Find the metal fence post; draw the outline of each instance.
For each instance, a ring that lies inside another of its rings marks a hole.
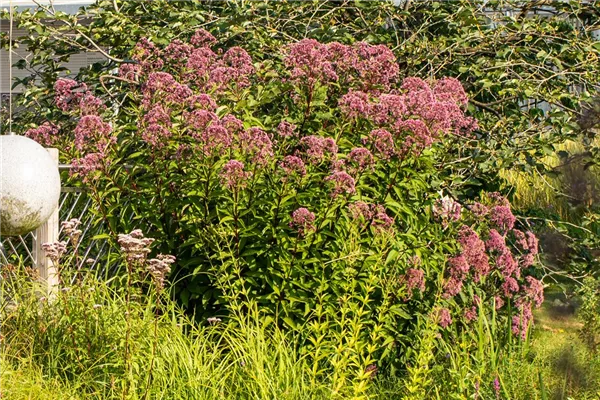
[[[59,211],[57,202],[55,210],[47,221],[42,225],[36,229],[33,242],[33,254],[35,262],[40,278],[47,283],[49,292],[51,292],[58,286],[58,277],[56,267],[52,262],[45,254],[41,247],[45,243],[52,243],[58,241],[59,235]],[[59,157],[59,151],[55,148],[48,148],[47,150],[55,161],[58,169]]]

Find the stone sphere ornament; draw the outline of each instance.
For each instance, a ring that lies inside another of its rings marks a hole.
[[[0,236],[7,236],[22,235],[32,231],[47,221],[58,205],[61,185],[57,163],[46,149],[36,142],[26,137],[15,135],[2,135],[0,139]]]

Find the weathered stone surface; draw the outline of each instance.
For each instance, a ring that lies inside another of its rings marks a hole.
[[[14,135],[8,136],[0,136],[0,236],[22,235],[35,229],[48,220],[58,203],[60,192],[60,177],[56,163],[45,148],[29,138]]]

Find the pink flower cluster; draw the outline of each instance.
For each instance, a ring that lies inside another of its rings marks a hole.
[[[304,236],[306,232],[315,230],[314,222],[316,217],[314,213],[310,212],[307,208],[302,207],[295,210],[292,214],[292,220],[289,225],[293,228],[297,230],[300,236]]]
[[[465,116],[463,109],[468,101],[460,82],[453,78],[445,78],[436,82],[433,87],[419,78],[406,78],[401,85],[401,91],[397,93],[386,93],[378,95],[363,91],[351,90],[339,99],[339,106],[343,114],[350,118],[363,118],[371,121],[380,128],[392,133],[392,142],[400,143],[398,153],[403,154],[411,151],[417,154],[437,141],[444,135],[450,133],[461,135],[467,135],[477,127],[476,121],[469,117]]]
[[[141,263],[145,262],[150,251],[150,246],[155,240],[151,238],[145,238],[144,235],[140,229],[136,229],[128,234],[119,234],[117,240],[120,246],[121,251],[130,265],[131,264],[136,263]]]
[[[37,128],[32,128],[26,131],[23,135],[34,140],[40,144],[44,146],[51,146],[55,144],[58,138],[57,136],[58,132],[58,127],[50,122],[45,122]]]
[[[372,168],[374,164],[374,159],[372,153],[367,149],[363,147],[357,147],[352,149],[347,158],[352,164],[352,173],[356,173],[365,171]]]
[[[241,150],[249,159],[252,163],[263,166],[273,157],[273,144],[268,134],[260,128],[254,127],[241,132],[239,136]]]
[[[219,91],[236,86],[243,87],[249,85],[249,77],[254,71],[252,60],[248,53],[240,47],[232,47],[222,54],[215,53],[211,48],[217,41],[207,30],[201,29],[196,31],[188,43],[175,39],[162,50],[158,48],[146,38],[139,41],[133,52],[133,58],[140,64],[140,72],[136,71],[138,75],[148,76],[167,68],[182,76],[184,83],[201,91]]]
[[[386,89],[397,80],[399,68],[395,61],[395,57],[389,48],[383,45],[373,45],[363,42],[359,42],[351,46],[347,46],[336,42],[324,44],[312,39],[304,39],[288,47],[288,53],[284,61],[285,65],[290,69],[290,80],[296,84],[305,84],[310,87],[314,86],[317,82],[323,84],[343,79],[364,90],[377,90],[381,88]]]
[[[54,99],[56,105],[63,111],[67,111],[76,110],[80,111],[82,115],[87,115],[96,114],[104,110],[105,106],[103,102],[89,91],[87,85],[71,79],[59,78],[54,85],[55,96]]]
[[[147,261],[146,269],[150,274],[152,278],[154,283],[158,289],[162,289],[167,275],[171,270],[171,266],[176,260],[175,256],[169,255],[160,254],[155,258],[151,259]]]
[[[325,178],[325,182],[331,182],[333,185],[331,195],[332,197],[336,197],[341,194],[352,194],[356,192],[354,179],[347,172],[341,171],[334,171],[331,175]]]
[[[86,115],[80,119],[75,129],[75,138],[74,145],[77,150],[82,151],[91,148],[95,145],[95,150],[100,153],[104,153],[109,145],[115,142],[116,138],[111,135],[112,128],[109,124],[104,122],[99,116],[93,115]]]
[[[443,329],[445,329],[453,323],[450,312],[447,308],[442,308],[438,310],[438,316],[437,314],[439,326],[440,325]]]
[[[286,181],[290,180],[294,178],[300,178],[306,175],[306,168],[304,163],[301,158],[296,156],[288,155],[278,164],[283,173],[283,180]]]
[[[253,175],[249,172],[244,171],[244,165],[242,162],[235,160],[230,160],[225,164],[220,173],[221,183],[230,190],[236,192],[241,189],[247,186],[247,180]]]
[[[277,128],[277,132],[279,136],[283,138],[287,138],[297,136],[297,132],[295,131],[297,127],[293,124],[287,121],[281,121],[278,126]]]
[[[401,280],[405,282],[406,288],[408,293],[405,300],[411,299],[415,289],[421,292],[425,292],[425,283],[424,270],[417,268],[409,268],[404,275]]]
[[[336,156],[338,149],[337,145],[333,139],[313,135],[304,137],[300,140],[299,144],[304,149],[304,153],[307,157],[309,162],[313,164],[319,164],[324,160],[326,156]]]

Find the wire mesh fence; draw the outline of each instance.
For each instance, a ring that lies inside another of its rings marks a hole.
[[[62,261],[62,266],[79,270],[83,268],[93,270],[98,274],[105,276],[114,275],[116,264],[111,259],[112,248],[106,233],[106,226],[102,221],[98,221],[91,210],[92,200],[85,189],[72,187],[62,187],[59,202],[59,221],[67,221],[77,218],[80,222],[79,228],[82,232],[81,238],[68,253]],[[0,264],[20,264],[33,267],[37,262],[38,254],[34,251],[36,238],[36,230],[22,236],[0,237]],[[68,241],[62,226],[59,231],[59,241]]]

